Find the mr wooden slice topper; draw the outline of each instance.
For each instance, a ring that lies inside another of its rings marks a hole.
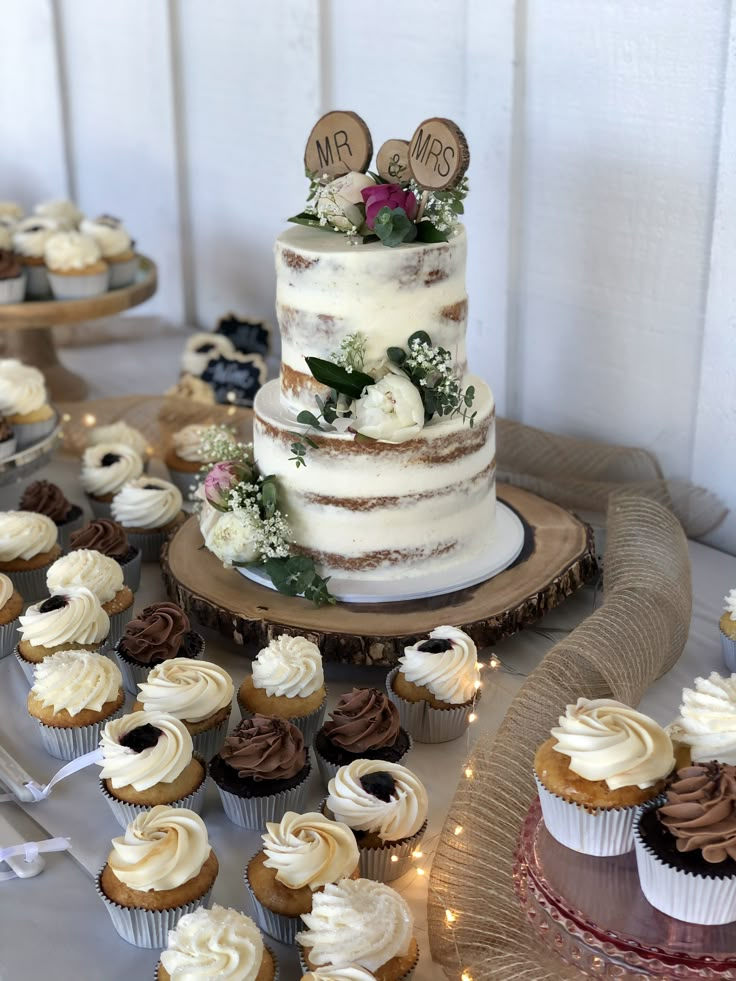
[[[365,172],[369,165],[373,151],[371,134],[365,122],[355,113],[347,111],[332,111],[321,117],[312,129],[307,142],[304,159],[307,172],[318,177],[326,175],[331,178],[336,178],[352,171]]]

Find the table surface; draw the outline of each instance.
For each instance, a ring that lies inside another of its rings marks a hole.
[[[0,981],[33,981],[53,974],[55,981],[100,978],[110,981],[152,977],[159,952],[137,949],[119,938],[94,890],[93,877],[107,858],[111,838],[121,833],[98,789],[96,766],[64,780],[46,801],[23,807],[15,803],[0,804],[0,846],[55,836],[71,837],[71,852],[48,855],[45,872],[35,878],[0,883],[4,901],[0,921]],[[598,597],[593,587],[586,587],[544,618],[540,624],[498,644],[494,649],[503,666],[497,671],[485,670],[484,694],[477,722],[469,728],[467,738],[439,746],[416,745],[407,762],[426,784],[430,800],[429,827],[418,866],[428,871],[434,847],[472,741],[484,732],[494,732],[526,675],[536,666],[551,646],[591,612]],[[692,542],[691,547],[694,598],[692,627],[685,653],[673,670],[653,686],[642,701],[642,709],[664,724],[677,714],[681,689],[698,675],[722,668],[717,623],[725,593],[736,584],[736,558]],[[0,702],[2,743],[38,781],[46,782],[60,765],[43,751],[35,722],[26,714],[25,703],[28,687],[13,657],[0,661]],[[221,865],[212,900],[250,912],[242,880],[243,867],[260,845],[259,833],[239,829],[226,820],[215,789],[210,785],[203,815]],[[394,883],[413,908],[422,955],[415,981],[429,981],[443,977],[440,967],[430,961],[426,925],[427,876],[415,871]],[[352,684],[383,686],[385,670],[326,664],[330,707]],[[226,667],[237,687],[248,672],[248,651],[206,631],[206,657]],[[76,461],[60,456],[42,474],[60,485],[73,502],[83,504]],[[158,566],[147,565],[134,608],[164,597]],[[281,964],[283,981],[300,978],[295,950],[273,944]],[[0,489],[0,509],[13,508],[28,480],[15,487]],[[317,774],[312,774],[308,804],[316,805],[323,795]],[[481,658],[487,662],[492,651],[485,650]]]

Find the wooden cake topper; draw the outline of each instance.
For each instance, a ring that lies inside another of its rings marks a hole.
[[[318,177],[326,175],[334,179],[351,171],[366,172],[374,150],[371,135],[366,123],[355,113],[346,111],[332,111],[321,117],[312,130],[307,142],[304,159],[307,172]]]
[[[409,167],[412,175],[418,184],[426,190],[443,190],[456,184],[466,172],[469,164],[469,151],[466,139],[461,129],[449,119],[434,117],[421,122],[410,141],[409,158]]]
[[[409,145],[407,141],[399,139],[389,139],[381,146],[376,157],[376,169],[380,176],[389,183],[398,183],[408,180],[411,175],[409,169],[408,159],[409,153]]]

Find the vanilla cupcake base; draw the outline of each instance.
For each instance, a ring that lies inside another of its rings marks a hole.
[[[64,728],[49,726],[38,720],[42,742],[47,752],[52,756],[61,760],[70,761],[98,749],[102,731],[108,722],[121,717],[125,713],[124,701],[119,708],[101,721],[85,726]]]
[[[16,445],[17,453],[34,445],[52,433],[57,424],[56,416],[53,412],[50,418],[28,423],[12,423],[13,429],[16,439]]]
[[[244,873],[244,879],[246,890],[251,898],[253,919],[262,931],[277,941],[287,944],[293,944],[297,934],[304,926],[300,916],[288,916],[274,912],[260,902],[253,890],[248,875],[248,861]]]
[[[442,709],[435,708],[425,701],[412,702],[399,696],[393,689],[393,681],[400,669],[394,668],[388,675],[386,681],[387,695],[399,711],[401,724],[418,743],[440,743],[455,740],[466,733],[470,717],[475,710],[480,697],[480,690],[474,700],[459,706]]]
[[[99,783],[101,791],[117,822],[124,830],[139,814],[150,811],[154,805],[142,805],[120,800],[112,795],[105,785],[104,780],[100,779]],[[200,785],[191,793],[167,806],[175,808],[186,808],[200,815],[203,809],[207,783],[207,774],[206,761],[198,754],[194,754],[193,758],[198,760],[204,768],[205,774]]]
[[[641,809],[640,805],[591,811],[576,803],[567,801],[546,789],[534,772],[546,828],[555,840],[576,852],[599,857],[622,855],[630,852],[634,847],[634,823]]]
[[[133,255],[131,258],[117,260],[114,258],[107,258],[109,269],[109,289],[117,289],[131,285],[135,280],[138,268],[139,260],[137,255]]]
[[[318,708],[306,715],[298,717],[288,717],[288,721],[302,732],[306,746],[313,745],[316,735],[323,725],[327,701],[327,690],[325,690],[325,698]],[[255,714],[244,706],[238,697],[237,702],[240,713],[242,719],[252,719]],[[318,756],[318,766],[320,761]]]
[[[54,299],[61,300],[85,299],[106,293],[109,285],[109,270],[106,266],[104,270],[92,273],[64,274],[57,273],[48,269],[48,280]]]
[[[301,945],[297,945],[300,967],[303,974],[307,974],[315,970],[308,962],[304,953],[304,949]],[[411,981],[414,977],[419,958],[419,949],[417,946],[417,953],[415,962],[409,970],[398,978],[397,981]]]

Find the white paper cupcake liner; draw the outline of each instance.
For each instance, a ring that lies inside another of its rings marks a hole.
[[[87,274],[64,275],[48,271],[48,278],[52,294],[58,300],[82,299],[97,296],[107,292],[109,283],[109,268],[106,267],[103,271]]]
[[[142,562],[142,552],[137,548],[135,555],[126,562],[121,564],[124,582],[133,592],[137,591],[140,585]]]
[[[269,821],[279,822],[287,811],[302,811],[307,791],[308,779],[311,767],[297,786],[278,793],[250,798],[240,797],[216,785],[222,801],[224,811],[229,820],[238,826],[251,830],[262,830]]]
[[[322,756],[315,745],[313,745],[314,752],[317,762],[318,770],[324,785],[327,786],[330,780],[336,777],[338,771],[343,764],[333,763]],[[403,765],[407,756],[411,751],[413,747],[413,738],[405,729],[404,731],[408,738],[408,745],[406,751],[398,760],[393,761]],[[361,757],[356,755],[356,759]],[[404,728],[402,723],[402,729]]]
[[[26,276],[26,284],[25,295],[27,300],[45,299],[49,297],[51,292],[47,269],[44,265],[38,265],[24,264],[24,269]]]
[[[153,530],[146,532],[134,532],[126,529],[130,545],[140,550],[142,554],[142,562],[158,562],[161,550],[168,536],[167,532],[163,530]]]
[[[16,650],[17,640],[17,631],[19,627],[19,618],[18,617],[6,624],[0,626],[0,659],[7,657]]]
[[[131,285],[135,280],[139,262],[138,257],[134,255],[130,259],[120,260],[108,259],[109,275],[109,289],[115,289]]]
[[[73,533],[81,528],[87,521],[85,514],[80,512],[79,516],[62,524],[57,526],[58,532],[58,541],[64,552],[68,552],[70,545],[70,538]]]
[[[134,610],[134,604],[132,603],[128,608],[115,614],[109,615],[110,629],[107,642],[109,647],[114,647],[123,636],[127,623],[132,619]]]
[[[663,913],[678,920],[699,925],[721,925],[736,921],[736,879],[732,877],[708,877],[676,869],[665,864],[643,840],[637,819],[634,831],[634,840],[640,884],[643,893],[649,903]],[[639,817],[656,805],[656,803],[639,809]]]
[[[252,900],[253,918],[261,930],[274,939],[285,944],[293,944],[297,933],[302,929],[304,925],[300,916],[292,917],[277,913],[269,909],[258,900],[251,886],[248,875],[248,864],[244,871],[244,880],[247,891]]]
[[[23,271],[21,275],[4,279],[0,279],[0,305],[13,304],[23,302],[26,291],[26,283],[27,277]]]
[[[99,722],[76,728],[69,728],[51,727],[38,720],[43,746],[51,756],[61,760],[69,761],[98,749],[102,730],[109,721],[121,717],[125,711],[124,702],[117,710]]]
[[[119,800],[108,791],[102,778],[99,782],[101,791],[113,814],[118,824],[125,829],[136,817],[142,813],[151,811],[152,805],[135,804]],[[193,758],[198,759],[205,769],[205,776],[200,785],[194,792],[168,805],[175,808],[187,808],[200,815],[203,809],[207,783],[207,772],[206,763],[197,753]]]
[[[397,695],[393,688],[393,681],[399,669],[395,668],[387,675],[386,686],[388,697],[396,706],[399,712],[401,724],[413,737],[419,743],[440,743],[454,740],[464,735],[469,724],[470,715],[476,710],[480,697],[480,689],[473,702],[453,708],[439,709],[433,707],[424,701],[412,702]]]
[[[216,755],[223,744],[228,731],[229,721],[229,716],[216,726],[212,728],[192,736],[194,750],[204,759],[208,762]]]
[[[545,825],[550,834],[559,842],[569,848],[580,853],[599,857],[621,855],[629,852],[634,848],[633,833],[634,823],[641,807],[636,806],[589,811],[582,806],[565,800],[546,789],[535,772],[534,776],[537,784]]]
[[[395,843],[386,843],[378,848],[363,848],[358,840],[360,859],[360,871],[361,877],[384,883],[388,883],[400,877],[416,866],[413,856],[414,851],[418,848],[427,830],[427,820],[417,833],[411,837]]]
[[[56,426],[57,420],[55,414],[50,417],[51,418],[29,423],[12,423],[13,429],[16,439],[16,448],[18,452],[36,444],[50,434]]]
[[[9,571],[5,573],[11,580],[14,586],[24,599],[26,603],[34,603],[48,596],[48,590],[46,584],[46,574],[52,563],[49,563],[38,569],[17,571]]]
[[[15,436],[13,436],[0,442],[0,460],[5,460],[12,456],[16,453],[17,445],[17,441]]]
[[[112,513],[111,502],[107,502],[99,500],[90,495],[87,495],[87,499],[94,516],[98,518],[112,518]]]
[[[300,967],[303,974],[307,974],[314,970],[308,963],[304,954],[304,949],[301,945],[297,945]],[[397,981],[412,981],[415,975],[416,965],[418,962],[418,954],[417,956],[417,960],[410,970],[400,977]]]
[[[719,629],[723,656],[726,666],[731,673],[736,672],[736,639],[729,637],[724,631]]]
[[[143,948],[165,948],[168,943],[168,933],[175,928],[180,919],[185,915],[193,912],[200,907],[209,908],[211,900],[212,889],[196,900],[170,910],[149,910],[120,906],[105,895],[101,887],[102,867],[96,878],[97,893],[104,902],[116,931],[122,938],[132,945]]]
[[[304,737],[305,746],[310,746],[314,743],[317,733],[322,726],[325,714],[327,699],[327,689],[326,691],[325,698],[319,707],[309,714],[299,717],[289,717],[288,721],[298,728]],[[248,719],[253,718],[254,713],[243,706],[238,697],[237,701],[240,714],[242,719]]]
[[[139,692],[138,685],[146,681],[148,676],[154,665],[139,665],[125,658],[118,650],[122,636],[114,646],[114,655],[123,676],[123,683],[126,690],[137,696]],[[198,645],[192,653],[186,656],[193,658],[203,658],[205,646],[204,638],[195,631],[191,631],[196,637]]]

